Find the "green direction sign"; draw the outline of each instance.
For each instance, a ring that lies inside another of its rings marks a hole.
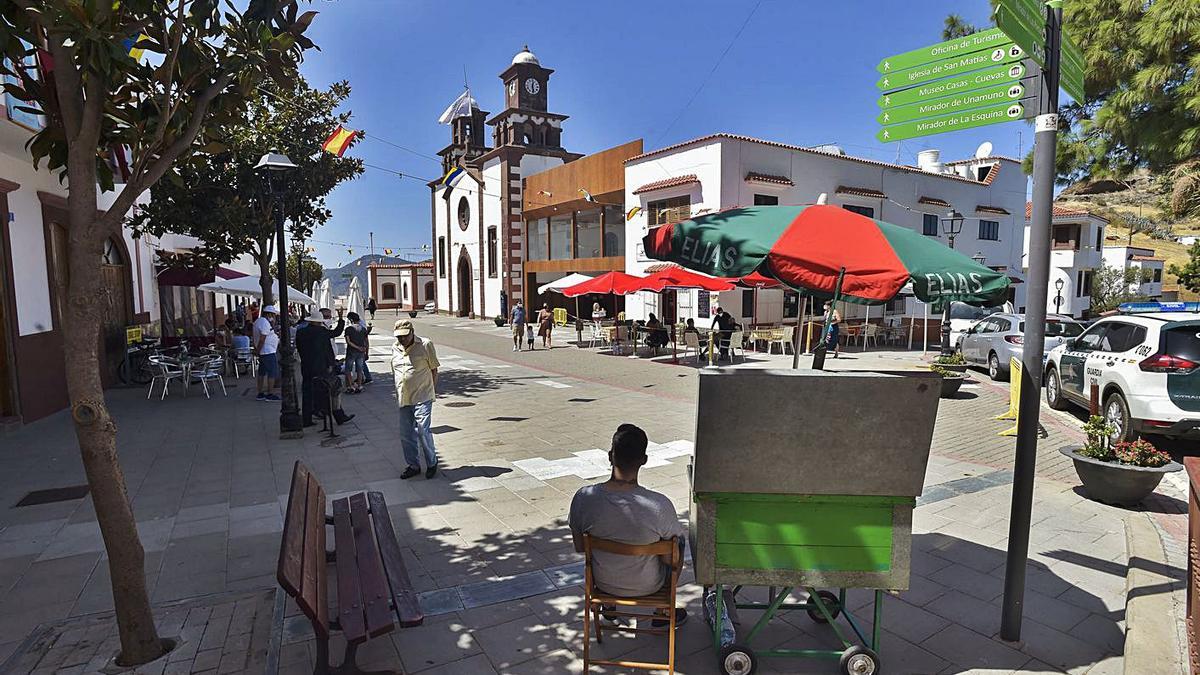
[[[1031,72],[1024,62],[996,66],[951,77],[916,86],[899,91],[883,94],[878,100],[879,108],[884,109],[913,104],[922,101],[953,95],[959,95],[969,91],[992,86],[1007,85],[1019,81]]]
[[[885,74],[960,55],[989,49],[1006,44],[1010,41],[1000,29],[994,28],[967,36],[923,47],[900,54],[888,57],[880,61],[877,67],[878,72]]]
[[[999,0],[997,8],[1002,7],[1012,14],[1012,18],[1018,21],[1031,32],[1036,35],[1041,34],[1043,44],[1045,39],[1046,15],[1044,6],[1039,7],[1037,3],[1026,0]]]
[[[884,142],[898,141],[937,134],[1016,120],[1025,118],[1027,114],[1027,106],[1019,103],[1003,103],[985,108],[959,112],[887,126],[880,129],[877,133],[877,140]],[[1028,111],[1032,112],[1036,109],[1031,105]]]
[[[1062,38],[1060,53],[1062,63],[1072,65],[1081,72],[1084,68],[1084,62],[1081,50],[1070,37],[1064,34]]]
[[[1010,39],[1027,52],[1039,65],[1044,66],[1046,62],[1045,55],[1045,41],[1044,24],[1042,30],[1028,26],[1020,21],[1007,4],[1001,3],[996,8],[994,17],[998,26]]]
[[[1018,81],[996,86],[979,89],[950,96],[883,110],[877,117],[877,122],[882,125],[897,124],[923,118],[1004,103],[1011,103],[1037,95],[1038,89]]]
[[[996,46],[987,51],[966,54],[942,61],[926,64],[909,69],[883,75],[877,82],[877,88],[883,91],[905,88],[946,77],[981,69],[990,66],[1012,63],[1021,60],[1025,55],[1024,51],[1016,45],[1009,43]]]
[[[1060,76],[1059,83],[1060,87],[1070,95],[1076,101],[1081,103],[1084,99],[1084,78],[1083,74],[1072,67],[1068,67],[1064,60],[1060,69]]]

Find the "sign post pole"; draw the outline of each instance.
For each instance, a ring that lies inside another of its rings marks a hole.
[[[1062,13],[1060,0],[1049,0],[1047,12],[1044,79],[1040,110],[1036,122],[1026,306],[1025,315],[1025,344],[1022,361],[1011,511],[1000,634],[1003,640],[1016,641],[1020,640],[1028,553],[1036,458],[1046,311],[1048,297],[1053,191],[1056,174],[1056,147],[1058,123],[1058,92]]]

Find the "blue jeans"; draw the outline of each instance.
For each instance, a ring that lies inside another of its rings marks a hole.
[[[430,427],[433,401],[427,401],[409,406],[400,406],[400,437],[403,454],[406,462],[409,467],[420,469],[420,458],[418,454],[418,444],[426,460],[426,468],[437,466],[438,460]]]

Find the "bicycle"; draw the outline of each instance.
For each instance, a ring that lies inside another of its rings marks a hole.
[[[144,385],[150,382],[155,374],[150,358],[154,353],[158,344],[157,340],[147,339],[129,346],[126,351],[126,356],[122,361],[118,370],[118,376],[122,384]]]

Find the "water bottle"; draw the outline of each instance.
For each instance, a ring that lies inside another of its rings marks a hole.
[[[722,649],[734,643],[736,638],[735,630],[728,612],[727,605],[723,603],[721,609],[721,636],[720,641]],[[710,590],[705,597],[705,604],[709,617],[715,617],[716,590]]]

